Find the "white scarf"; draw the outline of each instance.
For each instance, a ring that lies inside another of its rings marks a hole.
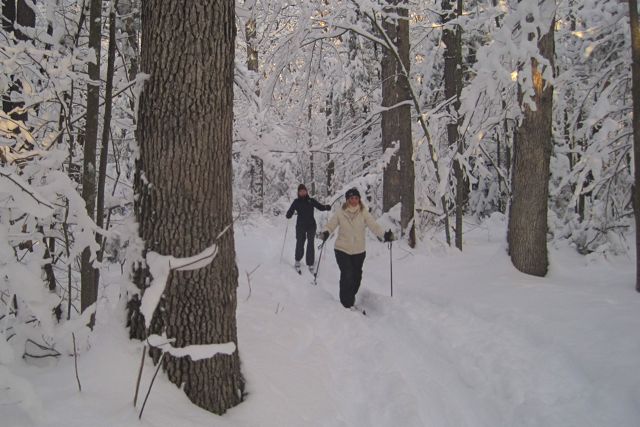
[[[346,209],[347,214],[350,220],[353,220],[357,215],[360,212],[361,208],[360,204],[354,207],[350,205],[347,206]]]

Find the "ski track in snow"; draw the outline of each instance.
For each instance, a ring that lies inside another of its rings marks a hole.
[[[141,346],[128,340],[118,320],[103,321],[96,332],[94,348],[79,359],[83,394],[74,389],[72,360],[61,359],[59,369],[25,367],[19,372],[33,382],[52,416],[44,423],[32,424],[13,407],[8,413],[17,425],[119,425],[180,426],[212,425],[229,426],[490,426],[636,426],[640,416],[640,375],[635,362],[640,351],[640,300],[633,290],[633,264],[631,258],[590,264],[567,248],[553,249],[550,276],[543,279],[522,275],[512,268],[503,247],[504,224],[491,224],[468,233],[464,255],[433,242],[424,242],[421,250],[412,253],[399,242],[394,247],[394,298],[389,297],[389,254],[385,245],[369,239],[363,284],[356,302],[368,311],[366,316],[343,309],[338,300],[338,271],[330,241],[323,255],[316,287],[311,274],[303,267],[302,277],[293,270],[293,238],[286,242],[284,261],[279,258],[285,227],[261,220],[255,225],[239,225],[235,232],[239,267],[238,312],[239,348],[247,384],[247,401],[220,418],[192,406],[183,394],[160,375],[152,392],[141,425],[131,402]],[[142,388],[145,392],[154,366],[147,360]],[[245,273],[260,265],[250,278],[251,294]]]

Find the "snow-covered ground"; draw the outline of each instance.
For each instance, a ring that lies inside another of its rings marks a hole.
[[[92,348],[78,359],[83,392],[77,392],[72,358],[64,358],[40,367],[17,365],[14,371],[32,383],[43,405],[26,413],[7,395],[0,404],[0,424],[4,426],[305,426],[603,426],[640,426],[640,296],[634,290],[634,264],[632,255],[610,259],[582,257],[569,248],[552,248],[549,277],[537,278],[521,274],[513,268],[505,251],[503,218],[496,216],[467,233],[464,254],[427,240],[414,252],[399,244],[394,245],[394,297],[389,298],[389,252],[387,246],[370,239],[362,288],[357,301],[367,310],[367,316],[343,309],[337,299],[338,270],[331,250],[324,253],[316,286],[311,285],[312,277],[306,270],[301,278],[292,268],[293,232],[289,230],[284,262],[279,262],[285,222],[260,220],[235,227],[240,276],[238,318],[240,352],[249,395],[245,402],[221,418],[193,406],[184,395],[160,373],[152,391],[141,423],[131,403],[141,350],[140,343],[128,341],[114,285],[103,290],[97,330],[91,338]],[[142,388],[146,390],[154,368],[147,360]],[[250,289],[246,273],[256,269],[250,276]]]

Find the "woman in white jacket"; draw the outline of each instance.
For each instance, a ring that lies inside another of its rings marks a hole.
[[[340,271],[340,300],[344,307],[349,308],[355,304],[355,297],[361,284],[363,264],[366,256],[365,241],[366,228],[370,229],[378,238],[388,242],[395,238],[390,230],[385,232],[368,211],[360,199],[360,194],[355,187],[346,192],[346,202],[339,211],[334,214],[327,224],[325,229],[321,234],[322,241],[326,241],[331,233],[338,227],[338,236],[335,243],[335,255]]]

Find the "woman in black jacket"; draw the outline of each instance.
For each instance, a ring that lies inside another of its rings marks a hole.
[[[307,242],[306,255],[306,263],[312,273],[314,268],[315,261],[314,240],[317,227],[314,216],[314,208],[323,211],[327,211],[331,209],[331,205],[323,205],[308,195],[307,188],[303,183],[298,186],[298,198],[294,200],[286,214],[287,220],[292,217],[294,212],[297,212],[296,233],[295,267],[300,273],[300,262],[304,253],[305,240]]]

